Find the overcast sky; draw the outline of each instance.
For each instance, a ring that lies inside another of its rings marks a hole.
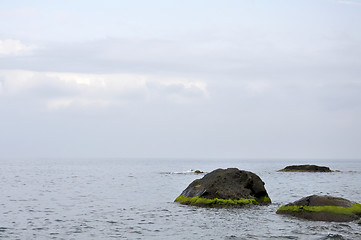
[[[1,1],[0,10],[0,158],[126,157],[229,158],[361,158],[361,0],[342,1],[334,0],[196,0],[72,1],[13,1]]]

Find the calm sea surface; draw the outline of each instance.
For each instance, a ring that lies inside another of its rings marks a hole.
[[[288,161],[282,160],[224,160],[220,159],[206,160],[178,159],[103,159],[81,160],[13,160],[1,159],[0,164],[0,239],[156,239],[322,239],[361,239],[361,226],[357,222],[341,223],[313,222],[275,214],[279,206],[313,194],[332,195],[346,198],[361,203],[361,161],[341,160]],[[208,172],[218,168],[234,167],[254,172],[261,177],[272,200],[271,206],[254,206],[237,209],[209,209],[180,205],[172,201],[195,179],[203,177],[187,171],[193,168]],[[332,169],[342,171],[330,173],[282,173],[276,171],[288,165],[309,163],[328,166]]]

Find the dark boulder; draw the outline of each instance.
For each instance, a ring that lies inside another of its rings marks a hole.
[[[292,203],[280,207],[277,211],[278,214],[288,214],[297,217],[309,220],[318,221],[347,222],[355,220],[360,218],[361,214],[361,205],[343,198],[328,196],[323,196],[313,195],[301,199]]]
[[[205,175],[202,179],[198,179],[192,182],[181,194],[175,201],[185,204],[204,206],[228,205],[239,206],[249,204],[266,204],[271,202],[264,187],[264,182],[255,173],[240,170],[236,168],[229,168],[227,169],[217,169]]]
[[[288,166],[283,169],[282,169],[278,171],[285,172],[332,172],[329,167],[313,165],[290,165],[292,166]]]

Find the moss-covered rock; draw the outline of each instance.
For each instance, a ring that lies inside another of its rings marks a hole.
[[[355,203],[346,199],[342,198],[335,197],[329,196],[321,196],[313,195],[301,199],[293,203],[288,204],[280,207],[277,211],[278,214],[286,214],[309,220],[320,221],[346,222],[356,220],[361,217],[361,204]]]
[[[242,171],[235,168],[231,168],[227,169],[217,169],[205,175],[202,179],[198,179],[192,182],[181,194],[175,201],[183,204],[199,206],[207,206],[211,207],[220,206],[231,206],[236,207],[251,204],[269,204],[271,201],[264,187],[264,183],[256,174],[246,171]]]
[[[290,165],[292,166],[288,166],[283,169],[279,170],[281,172],[332,172],[332,171],[329,167],[313,165]]]

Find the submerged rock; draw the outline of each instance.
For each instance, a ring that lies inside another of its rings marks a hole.
[[[231,206],[241,206],[247,204],[269,204],[271,201],[264,187],[264,182],[255,173],[240,170],[236,168],[229,168],[227,169],[217,169],[205,175],[202,179],[198,179],[192,182],[181,194],[175,201],[184,204],[202,206],[220,206],[224,205]]]
[[[283,169],[282,169],[278,171],[285,172],[332,172],[329,167],[313,165],[290,165],[292,166],[288,166]]]
[[[280,207],[277,211],[278,214],[288,214],[297,217],[309,220],[318,221],[345,222],[347,222],[359,219],[361,216],[361,204],[356,203],[346,199],[337,197],[312,195],[301,199],[295,202]]]

